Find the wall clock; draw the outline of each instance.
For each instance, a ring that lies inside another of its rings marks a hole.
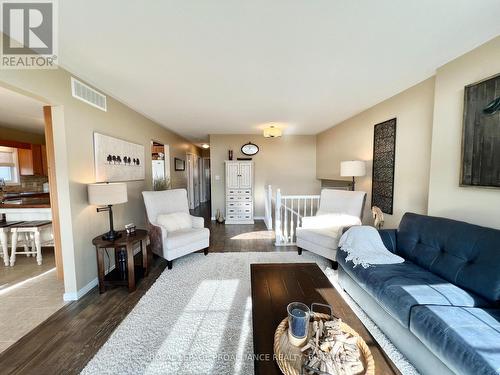
[[[252,156],[258,153],[259,152],[259,148],[257,145],[250,142],[241,147],[241,152],[245,155]]]

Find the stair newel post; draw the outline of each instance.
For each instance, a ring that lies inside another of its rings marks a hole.
[[[281,193],[280,189],[277,189],[276,193],[275,214],[275,237],[276,245],[277,245],[281,244],[283,240],[281,217],[281,206],[282,204]]]

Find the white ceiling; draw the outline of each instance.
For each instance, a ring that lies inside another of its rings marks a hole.
[[[3,126],[34,133],[43,134],[44,132],[43,103],[34,99],[7,89],[0,87],[0,126]]]
[[[199,1],[65,0],[59,2],[60,22],[60,58],[62,65],[75,74],[161,124],[194,141],[203,141],[211,133],[257,133],[261,123],[278,122],[287,124],[286,134],[315,134],[433,75],[436,68],[500,34],[500,0],[356,0],[305,0]]]

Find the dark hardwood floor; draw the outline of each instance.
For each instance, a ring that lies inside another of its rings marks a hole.
[[[0,356],[0,374],[77,374],[84,368],[86,364],[106,341],[112,332],[132,309],[166,267],[166,260],[159,258],[151,260],[151,267],[149,275],[138,282],[136,291],[128,294],[128,289],[124,287],[116,287],[108,288],[104,294],[99,294],[97,287],[92,290],[80,300],[70,303],[61,309],[5,351]]]
[[[274,246],[275,237],[273,231],[268,231],[263,220],[256,220],[254,224],[244,225],[230,225],[220,224],[210,220],[211,215],[210,208],[210,202],[201,204],[198,208],[192,210],[192,215],[201,216],[205,218],[205,226],[209,228],[211,233],[210,238],[210,252],[241,252],[256,251],[260,252],[281,251],[297,251],[296,246],[278,247]]]
[[[95,288],[82,298],[65,306],[5,351],[0,354],[0,374],[78,374],[106,341],[111,334],[166,268],[166,260],[156,257],[150,261],[150,274],[138,282],[136,292],[128,293],[127,288],[119,287],[110,288],[102,295]],[[205,203],[191,212],[195,215],[204,217],[206,226],[211,230],[210,252],[253,251],[287,251],[296,250],[296,247],[274,247],[274,235],[267,230],[263,222],[258,220],[254,225],[223,225],[210,221],[210,210],[209,203]]]

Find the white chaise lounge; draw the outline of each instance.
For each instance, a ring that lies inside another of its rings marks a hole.
[[[366,197],[366,193],[361,191],[348,191],[329,189],[322,189],[320,197],[319,208],[315,216],[307,217],[303,217],[301,226],[296,230],[298,253],[300,255],[304,249],[315,253],[331,260],[334,268],[337,268],[336,255],[339,241],[343,228],[355,225],[361,225],[361,221]]]

